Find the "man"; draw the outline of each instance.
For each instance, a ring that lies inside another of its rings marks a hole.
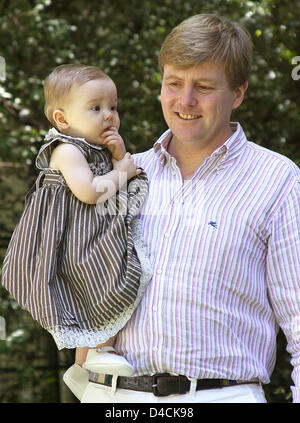
[[[246,31],[239,25],[226,19],[211,15],[197,15],[184,21],[171,32],[163,43],[159,58],[162,75],[161,101],[164,116],[169,128],[149,151],[136,155],[136,162],[147,171],[149,182],[149,199],[140,216],[154,275],[135,314],[118,336],[116,347],[136,369],[135,378],[119,377],[115,388],[110,375],[92,375],[81,402],[266,402],[261,384],[268,383],[275,363],[276,337],[279,324],[285,333],[294,368],[292,389],[294,402],[300,401],[300,170],[287,158],[248,141],[239,123],[230,123],[231,112],[242,104],[248,85],[251,62],[251,40]]]

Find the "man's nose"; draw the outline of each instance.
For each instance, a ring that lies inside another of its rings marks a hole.
[[[192,107],[196,105],[197,104],[197,100],[196,93],[194,87],[185,87],[182,91],[179,99],[180,103],[184,106]]]

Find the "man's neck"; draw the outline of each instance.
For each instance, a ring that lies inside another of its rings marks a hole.
[[[168,151],[170,155],[176,159],[177,166],[178,166],[181,172],[183,179],[190,179],[195,171],[207,156],[206,152],[194,152],[191,150],[187,151],[185,148],[184,150],[177,146],[173,141],[172,138],[168,147]]]
[[[231,128],[229,133],[225,135],[223,139],[214,143],[209,143],[204,146],[201,146],[197,143],[181,144],[183,143],[178,142],[174,136],[171,139],[168,145],[167,150],[171,156],[175,158],[178,166],[181,172],[183,179],[190,179],[196,170],[207,157],[208,157],[228,139],[232,134]]]

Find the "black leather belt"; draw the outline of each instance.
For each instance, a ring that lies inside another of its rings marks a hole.
[[[190,390],[190,380],[185,376],[180,375],[178,376],[174,376],[167,373],[163,373],[150,376],[126,377],[119,376],[117,380],[117,387],[120,388],[130,390],[147,392],[151,392],[156,396],[166,396],[174,394],[184,394]],[[227,386],[232,386],[241,384],[258,383],[257,379],[249,381],[222,379],[198,379],[197,381],[196,390],[202,390],[226,387]],[[107,386],[112,386],[112,375],[100,375],[90,372],[89,380],[92,382],[101,384]]]

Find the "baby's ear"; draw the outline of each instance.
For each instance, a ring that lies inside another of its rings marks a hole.
[[[67,129],[69,128],[69,124],[66,119],[64,111],[61,109],[55,109],[52,116],[54,121],[55,122],[57,127],[59,130],[63,129]]]

